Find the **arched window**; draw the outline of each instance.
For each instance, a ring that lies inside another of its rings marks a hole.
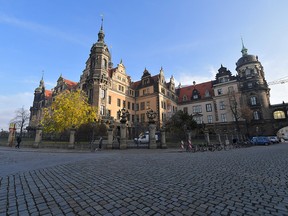
[[[285,113],[282,111],[275,111],[273,114],[274,119],[285,119]]]

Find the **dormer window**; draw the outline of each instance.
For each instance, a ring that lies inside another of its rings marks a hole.
[[[187,96],[185,94],[182,99],[183,101],[187,101]]]
[[[192,99],[199,99],[200,97],[199,93],[195,88],[192,93]]]
[[[210,97],[210,93],[209,90],[206,90],[205,93],[205,97]]]

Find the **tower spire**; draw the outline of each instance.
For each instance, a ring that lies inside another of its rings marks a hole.
[[[241,36],[242,46],[242,51],[241,49],[242,56],[247,55],[247,53],[248,49],[244,46],[243,38]]]
[[[103,26],[104,18],[103,17],[105,16],[101,15],[101,25],[100,30],[98,34],[98,42],[103,42],[104,44],[104,40],[105,34],[104,33]]]

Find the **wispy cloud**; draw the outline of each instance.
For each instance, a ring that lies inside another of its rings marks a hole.
[[[83,36],[79,35],[71,34],[62,31],[48,26],[42,25],[38,23],[28,21],[19,19],[15,17],[6,15],[7,14],[0,13],[0,23],[2,23],[24,29],[39,33],[39,32],[45,34],[45,35],[49,35],[53,37],[60,38],[62,39],[70,42],[79,44],[86,47],[87,43],[84,42],[89,40]]]

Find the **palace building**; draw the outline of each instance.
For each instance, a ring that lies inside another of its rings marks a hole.
[[[144,130],[148,123],[146,113],[149,108],[157,113],[156,121],[158,129],[165,125],[165,122],[178,110],[182,110],[192,115],[197,123],[207,126],[211,131],[220,130],[227,132],[240,129],[254,135],[263,134],[271,135],[276,133],[281,127],[287,126],[287,116],[288,104],[283,102],[281,105],[270,105],[270,90],[266,80],[263,67],[257,56],[248,54],[247,50],[242,42],[242,55],[236,63],[236,69],[237,75],[233,75],[229,70],[222,65],[219,69],[214,80],[202,83],[194,83],[188,86],[176,86],[173,75],[168,83],[162,67],[157,74],[153,76],[145,67],[141,80],[133,82],[128,74],[122,61],[114,68],[113,65],[110,51],[104,40],[105,36],[102,20],[97,42],[92,45],[89,57],[86,62],[86,66],[82,73],[78,82],[71,81],[60,76],[55,87],[51,90],[45,89],[44,81],[42,77],[39,86],[35,89],[33,104],[30,109],[30,128],[34,128],[38,126],[42,117],[42,108],[50,105],[57,94],[64,90],[71,90],[80,89],[87,93],[90,105],[98,107],[98,113],[101,119],[105,119],[113,117],[116,123],[120,121],[120,117],[118,111],[123,108],[129,111],[128,123],[128,127],[135,132],[140,132]]]

